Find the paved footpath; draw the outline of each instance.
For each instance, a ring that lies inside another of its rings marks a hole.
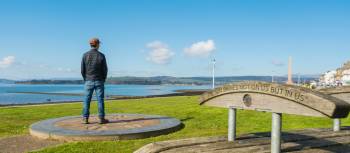
[[[58,145],[63,143],[64,142],[57,141],[40,139],[33,137],[29,135],[23,135],[19,136],[15,136],[11,137],[3,138],[0,139],[0,153],[22,153],[37,150],[42,149],[47,147],[52,146]]]
[[[270,133],[254,133],[256,134],[251,134],[240,136],[236,142],[228,142],[226,137],[207,137],[165,141],[152,143],[145,146],[134,152],[135,153],[233,153],[270,153]],[[329,129],[309,129],[298,131],[284,132],[282,135],[282,152],[305,153],[350,153],[350,128],[338,132],[334,132]]]

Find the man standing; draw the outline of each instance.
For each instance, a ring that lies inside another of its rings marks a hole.
[[[81,66],[81,73],[83,78],[85,82],[85,97],[83,105],[83,121],[84,125],[89,123],[90,108],[90,104],[94,89],[97,97],[98,103],[99,122],[100,124],[104,124],[110,122],[105,118],[104,103],[104,83],[106,79],[107,75],[107,70],[108,72],[105,56],[100,52],[98,50],[100,46],[100,42],[98,38],[94,38],[90,40],[90,42],[91,50],[87,52],[83,55]]]

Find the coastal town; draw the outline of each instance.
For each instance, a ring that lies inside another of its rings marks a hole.
[[[350,85],[350,61],[348,61],[345,63],[339,68],[335,70],[331,70],[326,72],[322,75],[320,76],[319,81],[318,83],[314,82],[311,82],[312,85],[316,85],[319,87],[327,87],[342,86],[346,86]]]

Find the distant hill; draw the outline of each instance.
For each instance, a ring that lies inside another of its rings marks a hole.
[[[16,84],[83,84],[83,81],[81,80],[53,80],[49,79],[51,80],[33,80],[19,81],[15,81]]]
[[[188,85],[209,85],[213,82],[211,77],[175,77],[167,76],[145,77],[140,77],[127,76],[123,77],[112,77],[107,79],[106,84],[124,84],[147,85],[156,85],[167,84]],[[227,76],[223,77],[215,77],[215,81],[217,85],[233,82],[248,80],[261,81],[271,82],[272,78],[271,76]],[[81,80],[61,80],[52,79],[48,80],[35,80],[19,81],[14,82],[20,84],[81,84],[84,82]],[[318,78],[313,77],[309,77],[301,76],[300,81],[303,82],[309,82]],[[275,82],[286,82],[287,78],[283,76],[277,76],[273,78]],[[293,77],[294,82],[297,82],[297,77]]]
[[[16,81],[5,79],[0,79],[0,83],[5,84],[10,84],[15,82]]]

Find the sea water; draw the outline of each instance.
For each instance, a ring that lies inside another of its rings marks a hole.
[[[55,102],[68,101],[83,101],[84,85],[35,85],[13,84],[0,84],[0,105],[13,104],[39,103]],[[177,90],[200,89],[209,89],[209,86],[203,86],[169,85],[105,85],[105,92],[106,98],[113,95],[120,96],[137,96],[160,95],[173,93]],[[73,94],[71,95],[63,95],[65,94]],[[42,94],[44,93],[50,93],[48,94]]]

